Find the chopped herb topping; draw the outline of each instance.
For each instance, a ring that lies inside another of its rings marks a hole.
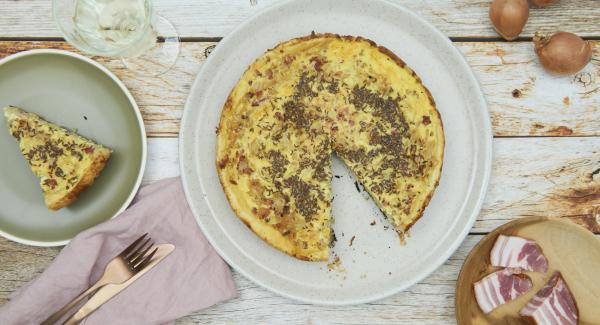
[[[318,204],[316,199],[311,194],[311,190],[313,187],[299,178],[298,176],[292,176],[284,181],[285,185],[291,189],[291,195],[295,200],[295,204],[296,208],[305,219],[309,221],[314,214],[317,213],[318,208]]]

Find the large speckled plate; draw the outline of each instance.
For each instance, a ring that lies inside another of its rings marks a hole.
[[[85,57],[65,51],[51,50],[33,50],[12,55],[0,61],[0,108],[12,105],[40,115],[50,121],[69,128],[114,150],[108,164],[92,186],[82,193],[76,202],[56,212],[48,210],[45,206],[39,182],[20,153],[17,141],[9,134],[3,114],[0,123],[0,235],[25,244],[41,246],[53,246],[64,245],[79,232],[115,216],[129,204],[141,182],[146,159],[146,141],[142,118],[134,99],[122,83],[108,70],[101,65]]]
[[[464,239],[478,214],[486,191],[491,167],[492,134],[485,102],[478,83],[463,57],[447,38],[427,22],[401,6],[385,1],[363,0],[298,0],[279,3],[263,11],[238,27],[218,45],[204,65],[193,86],[185,108],[180,137],[180,156],[183,182],[189,203],[202,229],[218,252],[239,272],[263,286],[285,296],[306,302],[322,304],[349,304],[367,302],[387,297],[422,280],[446,261]],[[305,262],[288,256],[273,248],[258,237],[239,220],[231,209],[220,185],[215,166],[216,130],[223,105],[230,91],[248,66],[267,50],[286,40],[310,34],[313,30],[320,33],[326,32],[366,37],[391,50],[415,70],[432,93],[442,117],[445,129],[446,147],[443,171],[440,184],[422,219],[411,229],[406,245],[401,245],[397,234],[391,230],[375,205],[354,181],[349,171],[335,158],[333,165],[333,213],[336,221],[333,226],[337,239],[330,262]]]

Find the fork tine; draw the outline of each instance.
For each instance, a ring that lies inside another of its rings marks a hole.
[[[120,253],[119,255],[123,257],[130,253],[144,238],[146,235],[147,237],[147,233],[145,233],[137,239]]]
[[[149,236],[147,238],[132,251],[127,254],[128,255],[122,256],[126,259],[124,260],[131,260],[136,256],[140,253],[139,252],[143,250],[151,239]]]
[[[157,247],[141,261],[136,265],[134,266],[134,270],[137,272],[144,268],[151,260],[153,256],[154,256],[158,249],[158,247]]]
[[[154,244],[155,243],[151,242],[147,245],[145,244],[144,248],[139,250],[139,252],[135,254],[135,256],[130,259],[129,262],[132,265],[134,265],[138,263],[147,253],[154,245]]]

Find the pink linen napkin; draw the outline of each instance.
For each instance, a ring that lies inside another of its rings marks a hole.
[[[100,277],[108,261],[118,254],[138,237],[147,232],[157,244],[170,242],[176,246],[175,251],[154,268],[104,305],[84,321],[85,324],[166,324],[195,311],[232,298],[237,294],[230,270],[206,239],[199,228],[185,198],[180,178],[171,178],[143,187],[129,208],[117,217],[78,234],[61,252],[41,275],[15,293],[10,301],[0,308],[0,324],[38,324],[92,284]]]

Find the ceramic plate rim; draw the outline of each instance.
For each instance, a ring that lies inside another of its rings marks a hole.
[[[119,88],[126,96],[129,102],[133,107],[140,130],[140,135],[142,139],[142,152],[140,169],[136,178],[136,181],[129,195],[117,212],[104,221],[113,219],[127,208],[135,196],[141,184],[147,161],[147,141],[145,129],[142,116],[138,106],[132,95],[120,79],[117,78],[115,74],[99,63],[87,57],[70,51],[55,49],[33,49],[16,53],[0,59],[0,66],[12,61],[20,59],[24,57],[31,56],[49,54],[67,56],[91,65],[109,77]],[[52,247],[63,246],[69,243],[71,239],[55,241],[39,241],[22,238],[8,233],[0,229],[0,235],[10,240],[26,245],[40,247]]]
[[[192,195],[189,183],[192,175],[188,175],[189,169],[194,168],[194,161],[187,162],[184,152],[193,146],[192,140],[186,140],[186,126],[192,118],[190,116],[193,94],[203,76],[215,60],[224,44],[262,15],[293,3],[298,0],[285,0],[261,10],[235,28],[225,37],[220,41],[202,66],[192,86],[186,102],[182,118],[179,139],[180,167],[183,187],[186,197],[199,226],[212,245],[226,262],[247,278],[265,288],[284,297],[307,303],[336,306],[357,304],[375,301],[391,296],[421,281],[446,262],[464,240],[472,227],[481,209],[490,181],[492,162],[492,142],[493,136],[487,104],[480,85],[473,72],[463,56],[447,37],[433,25],[412,11],[401,5],[385,0],[371,1],[376,5],[378,1],[382,4],[394,6],[423,25],[438,38],[443,38],[453,56],[460,62],[462,69],[475,89],[473,98],[478,97],[476,106],[482,107],[483,125],[480,125],[485,136],[481,146],[483,152],[484,162],[480,179],[481,186],[478,192],[471,195],[477,199],[464,227],[443,253],[426,269],[403,285],[394,287],[385,291],[355,299],[323,300],[296,295],[263,282],[252,275],[231,258],[220,248],[209,228],[202,220],[202,216],[197,213],[198,209]],[[470,190],[473,190],[474,182],[470,186]],[[208,201],[208,197],[204,196],[204,201]],[[200,187],[205,187],[200,181]]]

